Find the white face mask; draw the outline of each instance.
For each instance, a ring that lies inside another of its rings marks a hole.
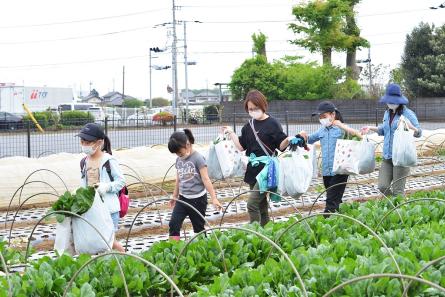
[[[85,153],[85,154],[90,156],[94,154],[97,149],[97,147],[95,150],[94,145],[92,146],[81,146],[82,152]]]
[[[250,111],[249,114],[253,119],[258,120],[263,116],[263,112],[260,110],[256,110],[254,111]]]
[[[327,127],[331,126],[332,124],[331,120],[328,116],[328,118],[323,118],[319,120],[322,126]]]
[[[391,110],[395,111],[399,106],[398,104],[387,104],[388,108]]]

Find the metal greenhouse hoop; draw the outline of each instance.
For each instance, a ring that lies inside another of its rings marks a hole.
[[[410,177],[414,177],[414,178],[418,177],[422,177],[426,176],[418,173],[411,173],[409,174],[401,177],[397,179],[392,181],[388,187],[382,194],[384,195],[393,187],[395,183],[402,181],[404,179],[408,179]],[[433,176],[432,177],[437,179],[442,182],[443,182],[443,180],[437,177]],[[406,183],[405,186],[406,188]]]
[[[26,184],[30,177],[38,172],[42,172],[43,171],[48,172],[53,174],[61,181],[64,186],[66,190],[66,191],[70,191],[69,190],[66,184],[62,178],[61,179],[60,175],[55,172],[55,171],[43,168],[42,169],[38,169],[30,173],[26,178],[23,184]],[[20,196],[21,198],[23,188],[22,188],[20,192]],[[20,199],[19,202],[20,204]]]
[[[55,194],[59,195],[59,194],[55,188],[50,184],[44,181],[29,181],[22,185],[18,188],[16,190],[12,196],[9,203],[7,211],[5,217],[5,229],[7,226],[7,218],[9,214],[9,212],[11,208],[12,202],[15,197],[15,196],[19,190],[29,184],[34,183],[41,183],[47,185],[54,190]],[[20,200],[19,198],[19,202],[20,204]]]
[[[420,275],[430,267],[444,260],[445,258],[445,256],[443,256],[431,261],[428,263],[418,271],[415,275],[415,277],[420,277]],[[406,288],[403,293],[402,296],[403,297],[407,296],[408,291],[412,283],[412,281],[409,281]]]
[[[45,151],[41,153],[37,156],[37,160],[38,159],[41,157],[42,157],[47,154],[47,155],[56,154],[54,151]]]
[[[183,297],[183,294],[171,278],[156,265],[146,260],[139,256],[133,254],[129,254],[118,252],[107,252],[109,253],[101,254],[94,258],[92,258],[83,264],[75,273],[66,287],[64,291],[63,297],[67,296],[68,290],[72,285],[74,281],[83,269],[84,269],[91,263],[101,258],[111,255],[118,256],[131,257],[136,259],[142,262],[146,265],[154,269],[166,279],[175,290],[180,297]],[[127,292],[127,296],[130,296],[128,290]],[[125,278],[124,279],[124,283],[126,283]]]
[[[177,164],[175,163],[174,163],[169,167],[164,175],[161,185],[162,190],[164,188],[164,184],[168,174],[172,168]]]
[[[225,214],[226,214],[228,209],[233,202],[237,199],[238,199],[243,195],[253,192],[262,192],[259,190],[249,190],[241,193],[240,193],[231,199],[228,204],[225,208],[222,215],[219,226],[220,225],[221,226],[223,222]],[[297,207],[288,200],[288,199],[281,195],[280,194],[269,191],[263,191],[263,193],[272,194],[274,194],[280,197],[281,198],[291,206],[297,213],[301,215],[301,214]],[[268,200],[269,210],[270,210],[272,215],[273,215],[272,210]]]
[[[280,235],[276,240],[278,242],[285,233],[289,231],[292,227],[308,219],[313,218],[319,216],[323,216],[327,215],[332,216],[341,217],[345,219],[348,219],[359,225],[363,227],[370,233],[380,242],[387,252],[391,258],[400,276],[402,273],[398,264],[392,252],[391,251],[380,236],[368,226],[363,223],[360,221],[352,217],[343,214],[335,213],[318,213],[316,214],[312,214],[302,218],[288,226]],[[403,282],[402,281],[402,285],[405,289],[405,286]]]
[[[408,204],[423,201],[431,201],[445,203],[445,200],[436,198],[418,198],[416,199],[412,199],[399,204],[392,209],[385,213],[382,218],[379,222],[375,227],[376,232],[383,222],[392,212],[401,207]]]
[[[339,290],[350,284],[351,284],[365,280],[379,278],[387,278],[385,277],[393,278],[406,279],[423,283],[441,291],[445,293],[445,288],[442,287],[436,284],[426,280],[412,276],[408,275],[398,274],[370,274],[370,275],[358,277],[348,280],[337,286],[332,289],[325,294],[324,293],[323,297],[327,297]]]
[[[4,267],[4,271],[8,285],[8,297],[11,296],[11,297],[13,296],[12,291],[12,284],[10,278],[8,267],[5,260],[3,255],[1,251],[0,252],[0,258],[2,266]]]
[[[298,271],[293,263],[287,254],[282,250],[280,246],[270,239],[262,234],[253,230],[248,229],[240,227],[224,226],[220,226],[218,227],[214,227],[200,232],[194,235],[185,245],[181,250],[174,267],[172,278],[175,278],[180,259],[187,249],[190,244],[201,235],[207,231],[222,230],[236,230],[245,232],[253,234],[257,236],[271,244],[275,248],[279,251],[289,264],[291,268],[297,277],[303,291],[303,295],[307,297],[307,293],[306,288],[302,279]],[[171,296],[173,296],[173,292],[171,292]]]
[[[44,192],[40,193],[34,194],[25,199],[20,205],[18,209],[16,211],[11,222],[11,225],[9,231],[8,245],[10,245],[12,236],[12,231],[14,226],[15,220],[19,211],[20,211],[23,205],[29,200],[34,197],[41,195],[50,195],[54,196],[59,197],[59,196],[53,193],[47,193]]]
[[[33,235],[38,225],[45,219],[50,216],[57,214],[62,214],[75,217],[82,220],[95,230],[104,242],[110,251],[112,248],[104,237],[99,231],[93,224],[83,217],[79,215],[69,211],[54,211],[44,215],[34,226],[28,238],[28,241],[24,260],[25,262],[25,271],[26,273],[27,266],[27,262],[29,254],[29,250],[31,242],[32,235]],[[127,297],[128,296],[129,297],[128,286],[125,279],[123,271],[121,265],[117,259],[117,256],[116,258],[117,264],[118,264],[121,275],[124,281],[124,285]]]
[[[127,251],[128,243],[131,233],[133,227],[136,220],[140,214],[144,210],[152,204],[156,202],[163,201],[168,201],[173,200],[180,203],[184,204],[195,212],[205,221],[206,225],[210,228],[212,228],[212,227],[207,219],[193,206],[184,201],[174,198],[161,198],[147,204],[140,210],[139,211],[133,220],[128,232],[125,244],[125,251]],[[227,272],[227,267],[226,267],[224,255],[223,250],[218,238],[215,236],[216,241],[217,239],[218,245],[222,254],[222,258],[224,267],[226,272]]]
[[[341,185],[346,185],[350,184],[359,186],[363,186],[371,189],[375,189],[375,187],[371,185],[367,184],[360,183],[356,182],[342,182],[344,183],[339,183],[329,187],[319,194],[311,206],[308,215],[312,215],[311,214],[315,205],[324,193],[325,193],[330,189],[334,188]],[[394,207],[395,206],[392,202],[385,194],[380,192],[383,197],[390,203],[390,205]],[[403,223],[403,219],[402,219],[400,214],[398,212],[399,217]]]

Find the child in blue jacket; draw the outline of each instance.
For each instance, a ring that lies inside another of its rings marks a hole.
[[[343,139],[346,133],[362,138],[360,132],[347,126],[343,122],[342,116],[333,103],[328,101],[324,101],[319,104],[316,112],[313,113],[312,116],[318,115],[322,127],[315,133],[308,135],[305,131],[301,131],[300,135],[304,137],[310,145],[320,140],[322,156],[322,166],[323,182],[327,192],[326,204],[324,212],[326,213],[330,213],[338,211],[347,184],[341,184],[347,182],[349,175],[338,175],[333,172],[333,166],[337,140],[339,139]],[[335,185],[340,184],[342,185],[335,186]]]

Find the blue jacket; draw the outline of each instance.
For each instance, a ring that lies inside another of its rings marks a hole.
[[[99,175],[100,183],[111,183],[111,191],[106,193],[104,200],[105,205],[108,207],[110,213],[120,212],[120,205],[119,201],[118,196],[119,191],[125,186],[125,180],[123,175],[121,171],[117,160],[112,156],[107,153],[105,153],[101,161],[100,166],[100,171]],[[82,188],[87,186],[87,175],[85,171],[87,167],[88,157],[86,161],[85,167],[82,171],[81,184]],[[108,174],[104,165],[107,160],[109,160],[110,167],[111,171],[111,175],[113,176],[114,180],[115,181],[111,182]]]
[[[383,123],[378,126],[378,135],[384,136],[383,154],[383,158],[387,160],[392,159],[392,152],[394,133],[396,130],[400,119],[400,115],[396,114],[390,126],[390,114],[388,110],[387,110],[384,115],[383,119]],[[414,112],[405,106],[402,113],[404,117],[410,121],[413,126],[420,130],[419,132],[414,134],[415,137],[420,138],[422,134],[418,120]]]
[[[322,127],[316,132],[308,136],[308,143],[312,144],[320,140],[322,155],[322,176],[334,176],[333,167],[336,145],[338,139],[343,139],[344,135],[344,131],[338,127],[334,126],[328,127]]]

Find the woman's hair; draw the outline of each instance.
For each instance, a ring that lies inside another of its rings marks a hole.
[[[168,144],[168,148],[171,153],[178,153],[180,149],[185,148],[186,148],[187,142],[191,143],[189,144],[194,144],[194,137],[190,129],[185,129],[182,131],[178,131],[173,133],[170,137]]]
[[[336,109],[335,112],[335,120],[337,120],[343,123],[344,123],[344,120],[342,115],[339,110]]]
[[[108,154],[112,155],[111,144],[109,137],[106,134],[103,139],[104,140],[104,144],[102,150],[103,151],[107,152]]]
[[[266,112],[268,107],[267,99],[266,98],[260,91],[256,90],[250,90],[246,96],[244,103],[244,107],[246,112],[248,112],[248,102],[250,102],[259,108],[264,112]]]
[[[403,114],[404,106],[405,105],[400,104],[396,110],[395,109],[395,114],[401,115]],[[388,109],[390,113],[390,114],[394,113],[392,109]]]

